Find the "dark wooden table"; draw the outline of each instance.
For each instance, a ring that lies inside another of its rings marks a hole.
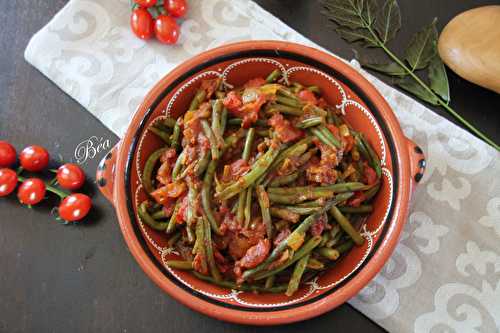
[[[19,206],[14,196],[0,200],[0,332],[137,332],[141,331],[202,332],[228,332],[281,331],[296,332],[325,330],[364,332],[379,332],[383,330],[347,304],[316,319],[283,327],[259,329],[220,322],[196,313],[176,302],[162,292],[143,273],[128,252],[120,232],[113,209],[101,195],[96,193],[93,197],[95,207],[87,225],[75,227],[59,225],[50,214],[49,204],[31,209]],[[18,149],[33,143],[44,145],[57,159],[74,160],[75,146],[93,136],[116,143],[119,139],[69,97],[23,60],[23,53],[30,37],[44,25],[65,4],[65,0],[19,0],[5,2],[0,13],[1,28],[0,33],[0,139],[12,141]],[[297,30],[321,45],[346,58],[352,57],[352,47],[341,40],[327,27],[328,23],[319,13],[319,3],[311,0],[258,0],[260,4]],[[500,96],[473,85],[450,73],[452,107],[491,136],[495,141],[500,142]],[[452,17],[463,10],[485,4],[492,4],[498,1],[454,0],[441,1],[427,0],[416,1],[401,0],[404,27],[393,46],[395,50],[401,50],[412,33],[436,16],[440,19],[439,29]],[[86,188],[90,193],[97,191],[92,182],[98,161],[105,153],[101,152],[84,164],[83,168],[91,180]]]

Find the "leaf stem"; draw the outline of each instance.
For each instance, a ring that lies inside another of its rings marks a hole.
[[[473,133],[490,145],[498,151],[500,151],[500,146],[493,141],[466,120],[455,111],[438,95],[424,82],[402,61],[393,53],[392,53],[380,39],[370,26],[366,25],[367,28],[376,40],[380,48],[382,48],[390,58],[403,68],[414,80],[426,90],[437,98],[438,104],[441,106],[449,113],[453,116],[463,125]]]

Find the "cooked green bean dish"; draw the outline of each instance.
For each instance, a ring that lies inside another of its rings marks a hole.
[[[266,292],[293,295],[303,284],[331,267],[354,246],[361,246],[364,241],[359,229],[373,209],[372,202],[380,186],[381,170],[379,159],[369,142],[346,122],[340,111],[327,103],[316,86],[304,86],[296,82],[286,84],[280,71],[275,70],[265,78],[255,78],[236,88],[229,88],[218,79],[202,81],[187,110],[180,118],[157,120],[149,130],[165,145],[148,156],[142,175],[142,184],[149,197],[138,206],[138,214],[144,224],[168,235],[168,245],[176,249],[181,257],[166,263],[172,268],[190,271],[199,278],[222,287],[262,293]]]

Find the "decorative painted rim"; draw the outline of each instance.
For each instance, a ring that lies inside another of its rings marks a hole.
[[[241,306],[218,301],[218,299],[228,299],[239,300],[238,295],[242,293],[233,291],[221,295],[217,295],[193,288],[193,286],[179,278],[175,271],[168,267],[164,263],[166,256],[172,254],[172,250],[151,244],[161,255],[163,263],[160,263],[150,251],[146,243],[146,239],[151,238],[144,235],[145,229],[141,222],[132,224],[135,233],[144,251],[161,271],[176,285],[207,302],[224,307],[242,311],[264,312],[285,310],[313,303],[331,294],[346,283],[370,261],[388,230],[388,225],[387,221],[399,215],[394,210],[394,199],[398,196],[399,166],[395,153],[396,144],[379,110],[367,95],[350,79],[333,68],[316,60],[301,54],[280,50],[278,56],[275,50],[260,49],[236,52],[217,57],[197,66],[186,72],[165,88],[148,108],[135,133],[127,155],[127,162],[125,166],[125,182],[127,205],[131,221],[140,221],[135,215],[133,205],[130,194],[131,186],[131,168],[137,147],[142,146],[143,136],[139,134],[148,132],[146,126],[153,112],[169,93],[190,76],[197,75],[181,86],[185,90],[188,84],[192,84],[201,78],[216,74],[226,79],[228,71],[227,69],[221,73],[213,71],[198,72],[207,67],[230,60],[243,59],[240,63],[246,63],[255,59],[264,59],[275,56],[298,61],[311,67],[303,66],[290,68],[286,70],[287,77],[295,72],[302,70],[313,71],[325,76],[338,89],[343,98],[341,104],[335,105],[345,113],[345,107],[352,104],[366,116],[374,127],[380,140],[382,155],[383,174],[390,189],[390,198],[386,208],[385,216],[375,230],[364,230],[363,234],[369,245],[362,259],[351,272],[334,282],[324,286],[318,284],[317,279],[310,282],[310,289],[306,296],[277,304],[254,304],[238,301]],[[361,104],[349,98],[337,80],[332,77],[339,78],[341,82],[349,87],[369,108],[371,112]],[[393,174],[385,167],[387,156],[384,144],[387,144],[393,167]],[[180,95],[179,88],[168,103],[165,113],[170,113],[176,98]],[[317,296],[304,300],[313,293],[323,289],[330,289]],[[378,241],[374,243],[372,238],[380,233]],[[237,67],[234,62],[232,68]]]

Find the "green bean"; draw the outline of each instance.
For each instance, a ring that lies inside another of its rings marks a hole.
[[[177,260],[170,260],[166,261],[167,266],[171,267],[172,268],[183,270],[193,270],[193,265],[191,261]]]
[[[196,224],[195,230],[196,238],[195,246],[193,247],[193,251],[199,256],[200,268],[202,272],[208,272],[208,263],[207,265],[208,255],[205,246],[206,239],[204,223],[202,218],[198,218]]]
[[[201,89],[197,91],[194,97],[191,102],[188,110],[191,111],[193,111],[199,108],[200,105],[204,100],[206,96],[206,91]]]
[[[266,153],[261,156],[252,166],[251,170],[243,176],[225,188],[217,194],[218,198],[222,200],[226,200],[230,198],[249,187],[251,185],[262,175],[264,174],[269,167],[280,151],[280,148],[271,146]]]
[[[307,192],[311,191],[316,192],[328,191],[332,191],[336,193],[342,193],[356,191],[360,191],[365,190],[370,188],[371,186],[358,182],[351,182],[347,183],[339,183],[331,185],[319,186],[312,186],[290,187],[269,187],[268,190],[270,193],[289,194],[294,194]]]
[[[349,240],[341,244],[335,248],[340,254],[343,254],[347,252],[354,246],[354,242],[351,240]]]
[[[373,206],[371,205],[361,205],[357,207],[344,206],[340,206],[339,209],[342,213],[364,214],[365,214],[373,211]]]
[[[343,234],[343,232],[339,225],[337,224],[335,224],[329,232],[329,236],[330,236],[328,241],[325,245],[325,246],[330,248],[336,245],[340,240]]]
[[[318,149],[317,148],[314,148],[310,149],[299,157],[300,158],[296,161],[296,165],[298,166],[302,166],[308,162],[312,157],[313,156],[317,153]]]
[[[285,209],[290,212],[301,215],[309,215],[315,212],[320,209],[322,208],[318,206],[316,207],[308,207],[288,206],[284,206],[280,208],[282,208]]]
[[[219,148],[223,148],[224,144],[224,141],[222,137],[221,126],[221,114],[223,105],[222,104],[222,100],[218,99],[216,100],[215,100],[212,106],[212,130],[214,134]]]
[[[282,74],[280,70],[279,69],[275,69],[267,76],[266,81],[268,83],[272,83],[278,80],[279,78]]]
[[[262,185],[260,185],[256,187],[256,192],[258,200],[262,215],[263,223],[265,224],[266,228],[266,233],[268,238],[272,240],[273,232],[273,227],[272,220],[270,214],[270,206],[269,199],[267,193]]]
[[[298,99],[294,99],[287,96],[286,97],[284,96],[276,95],[276,102],[282,105],[283,105],[295,108],[302,108],[302,104]]]
[[[322,117],[326,117],[328,113],[327,111],[313,104],[306,104],[303,109],[307,114],[311,114]]]
[[[334,124],[334,120],[333,113],[330,109],[327,109],[327,113],[326,120],[328,124]]]
[[[251,218],[251,214],[252,196],[253,186],[251,186],[247,188],[245,199],[245,204],[244,213],[245,225],[244,223],[245,228],[248,228],[250,224]]]
[[[377,194],[379,190],[381,185],[380,182],[378,182],[371,187],[371,188],[364,192],[365,196],[365,201],[369,201],[370,200]]]
[[[172,170],[172,180],[175,181],[176,181],[179,174],[180,173],[183,166],[185,154],[185,153],[184,149],[179,155],[177,158],[177,159]]]
[[[248,162],[252,150],[252,146],[254,141],[255,130],[254,128],[250,128],[248,131],[245,142],[243,151],[242,158],[243,159]]]
[[[204,217],[200,222],[202,222],[204,226],[204,244],[206,248],[206,252],[208,263],[210,270],[211,274],[215,281],[219,281],[222,279],[214,258],[213,249],[212,239],[211,234],[211,226],[208,220]]]
[[[176,119],[168,117],[170,118],[164,118],[162,121],[163,125],[164,125],[169,128],[175,127],[175,120]]]
[[[318,246],[321,240],[321,236],[314,236],[305,242],[305,244],[299,249],[283,264],[271,270],[260,272],[262,273],[255,274],[254,280],[260,280],[268,277],[273,276],[280,272],[284,270],[303,257],[311,252],[314,248]]]
[[[277,94],[280,95],[281,95],[289,99],[291,99],[299,103],[298,105],[302,106],[302,103],[299,97],[295,94],[286,88],[285,87],[281,87],[277,90]]]
[[[167,243],[169,248],[172,248],[181,237],[183,235],[179,232],[176,233],[170,237],[169,238]]]
[[[311,128],[310,129],[311,133],[316,137],[324,144],[336,149],[336,146],[318,129],[320,128],[313,127]]]
[[[200,121],[205,135],[208,139],[210,143],[211,152],[212,158],[212,160],[218,160],[220,156],[220,152],[218,146],[217,140],[214,133],[208,123],[207,120],[204,119]]]
[[[326,247],[322,247],[317,249],[318,254],[330,260],[336,260],[339,258],[340,254],[337,250]]]
[[[324,199],[320,198],[313,201],[307,201],[302,203],[296,204],[296,207],[307,208],[315,208],[322,207],[324,203]]]
[[[217,281],[213,278],[199,273],[193,270],[193,274],[200,279],[219,286],[225,288],[249,292],[256,292],[277,293],[281,293],[287,289],[287,285],[280,285],[269,288],[267,288],[255,285],[243,284],[237,284],[233,282],[224,280]]]
[[[152,214],[151,215],[152,218],[156,220],[165,218],[167,217],[164,210],[162,209],[158,210],[160,211],[155,212]]]
[[[270,137],[270,133],[272,132],[268,129],[257,129],[256,132],[257,135],[261,137]]]
[[[192,233],[192,229],[191,229],[193,225],[196,221],[196,207],[195,209],[196,198],[198,194],[195,184],[188,182],[188,195],[186,215],[187,220],[186,222],[186,226],[189,244],[194,242],[194,236]]]
[[[225,107],[223,107],[221,115],[221,135],[224,135],[226,129],[228,117],[228,109]]]
[[[271,114],[276,113],[280,113],[297,116],[302,116],[304,113],[302,109],[302,108],[293,107],[285,105],[273,103],[272,102],[266,110],[266,113],[270,113]]]
[[[318,129],[325,137],[328,141],[332,143],[336,148],[341,148],[342,146],[341,142],[336,138],[335,137],[331,131],[324,126],[319,126]]]
[[[241,118],[232,118],[228,120],[228,124],[231,125],[241,125],[243,121]],[[254,124],[257,126],[265,127],[268,126],[267,121],[260,119],[258,119]]]
[[[321,247],[325,246],[325,245],[329,240],[329,233],[325,232],[326,233],[323,233],[321,237],[322,237],[322,239],[319,245]]]
[[[237,220],[240,225],[243,225],[244,220],[244,216],[246,201],[246,196],[247,192],[245,191],[243,191],[238,194],[238,201],[236,202]]]
[[[322,215],[331,208],[334,203],[335,205],[335,200],[329,200],[321,210],[309,216],[300,223],[293,231],[289,236],[282,241],[276,246],[268,257],[260,264],[256,267],[248,270],[244,272],[242,278],[245,280],[266,268],[269,264],[278,258],[279,256],[285,249],[290,248],[297,250],[297,245],[301,245],[306,233],[313,223]],[[321,239],[320,236],[318,243]]]
[[[289,221],[293,223],[297,223],[300,219],[300,215],[285,208],[272,207],[271,206],[270,211],[271,216],[273,216]]]
[[[168,133],[162,130],[155,127],[149,127],[149,130],[156,135],[161,139],[167,144],[170,144],[170,138]]]
[[[174,127],[173,132],[171,138],[171,147],[177,150],[179,149],[180,145],[180,140],[181,128],[180,123],[182,119],[180,116],[176,121]]]
[[[321,91],[319,87],[314,85],[312,85],[310,86],[306,89],[314,93],[319,95],[320,93],[321,95]]]
[[[201,192],[201,198],[203,210],[214,232],[219,235],[221,234],[216,220],[213,214],[211,203],[211,188],[214,176],[217,166],[217,161],[213,160],[209,162],[203,181]]]
[[[266,280],[264,286],[266,288],[271,288],[273,286],[275,279],[275,275],[271,275],[273,276],[269,276]]]
[[[291,296],[298,290],[302,276],[306,268],[310,255],[311,254],[307,254],[297,262],[291,277],[289,283],[288,287],[285,293],[287,296]]]
[[[166,151],[166,148],[160,148],[151,154],[148,158],[145,164],[142,176],[142,184],[146,192],[149,194],[153,192],[152,175],[154,169],[157,162],[165,151]]]
[[[216,98],[219,99],[224,99],[226,95],[223,91],[216,91],[215,94]]]
[[[314,258],[310,257],[308,262],[307,265],[307,269],[317,270],[321,270],[325,268],[325,265],[320,261]]]
[[[371,146],[364,137],[362,133],[355,133],[354,137],[355,139],[355,143],[359,151],[363,156],[370,164],[374,169],[377,175],[377,179],[381,177],[381,170],[380,161],[377,155]]]
[[[143,201],[138,208],[138,214],[142,222],[143,222],[152,228],[159,231],[162,231],[166,229],[168,225],[168,223],[157,222],[157,221],[153,219],[149,213],[148,214],[147,209],[148,201]]]
[[[336,206],[332,206],[330,210],[331,215],[332,215],[340,226],[353,240],[358,246],[362,245],[364,243],[364,239],[358,231],[353,227],[349,221],[341,212]]]
[[[305,152],[305,151],[312,142],[313,138],[309,136],[303,139],[302,139],[291,146],[282,151],[271,165],[270,169],[272,170],[273,169],[283,161],[287,158],[294,156],[298,156]],[[305,145],[305,149],[304,151],[304,147]]]
[[[299,128],[305,129],[306,128],[317,126],[323,123],[324,121],[325,120],[321,117],[316,116],[314,117],[308,118],[301,121],[296,125]]]
[[[243,137],[247,134],[247,131],[245,130],[240,130],[236,132],[227,137],[226,137],[225,141],[224,150],[232,147]]]
[[[177,222],[177,215],[178,211],[180,208],[181,204],[181,200],[178,200],[175,205],[174,210],[170,218],[166,232],[169,234],[173,232],[175,230]]]
[[[293,182],[298,178],[300,173],[297,171],[294,172],[288,175],[279,176],[275,178],[271,181],[269,185],[273,187],[277,187],[279,186],[286,185]]]
[[[197,176],[201,176],[205,171],[206,170],[211,159],[211,155],[210,152],[206,151],[202,151],[200,159],[199,159],[194,168],[194,172]]]

